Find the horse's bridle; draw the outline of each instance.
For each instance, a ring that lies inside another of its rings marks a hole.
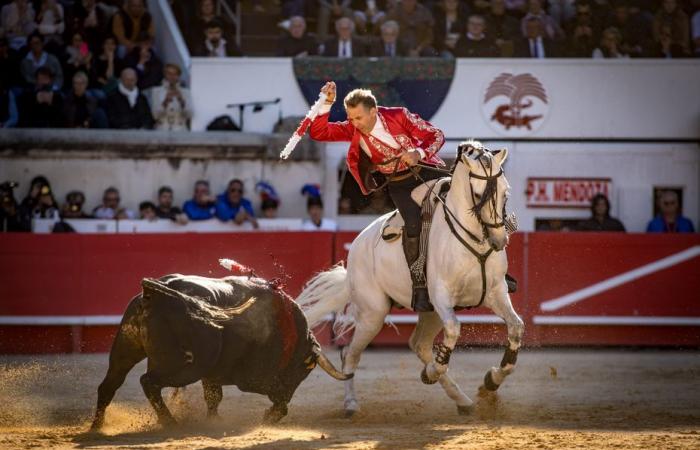
[[[497,189],[495,186],[490,188],[494,191],[487,194],[489,187],[488,185],[483,195],[487,195],[490,197],[485,200],[477,201],[471,181],[472,178],[485,181],[488,183],[496,183],[498,178],[504,175],[502,166],[497,174],[492,174],[490,165],[488,172],[482,161],[478,160],[487,175],[479,175],[470,170],[469,174],[470,182],[469,180],[470,193],[474,206],[473,210],[476,216],[478,221],[488,236],[488,228],[496,229],[506,226],[502,216],[500,221],[498,221],[498,215],[496,205],[496,199]],[[485,206],[485,202],[488,202],[489,206],[491,206],[492,217],[494,218],[494,222],[485,222],[481,216],[481,209]]]

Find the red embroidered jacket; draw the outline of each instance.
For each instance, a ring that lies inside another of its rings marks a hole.
[[[400,146],[400,149],[394,149],[372,136],[368,136],[363,134],[346,120],[342,122],[329,122],[329,113],[317,116],[310,126],[310,135],[312,139],[320,141],[350,141],[350,147],[347,156],[347,163],[349,170],[359,185],[363,193],[367,196],[368,190],[364,183],[366,171],[370,168],[365,164],[360,164],[361,155],[366,155],[360,146],[360,139],[364,139],[372,155],[370,161],[375,165],[382,164],[406,151],[420,148],[426,153],[422,163],[437,166],[445,163],[436,155],[444,143],[444,136],[443,132],[418,116],[410,112],[405,108],[379,106],[378,111],[378,118]],[[377,167],[380,171],[390,174],[394,169],[394,163]],[[408,167],[401,163],[397,171],[404,170]]]

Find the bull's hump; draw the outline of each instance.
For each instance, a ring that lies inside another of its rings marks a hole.
[[[234,293],[234,288],[228,283],[221,279],[204,277],[195,275],[179,275],[179,274],[167,280],[168,287],[190,295],[217,301],[230,296]]]

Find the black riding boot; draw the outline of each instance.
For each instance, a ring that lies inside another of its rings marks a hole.
[[[430,302],[427,287],[423,281],[419,279],[411,269],[412,264],[418,259],[420,251],[419,246],[420,237],[409,237],[404,233],[402,238],[403,248],[410,272],[413,285],[412,292],[411,308],[416,312],[427,312],[435,310]]]

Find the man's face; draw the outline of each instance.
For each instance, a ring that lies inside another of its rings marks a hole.
[[[31,40],[29,45],[32,52],[36,54],[41,54],[43,51],[43,43],[40,37],[34,36]]]
[[[354,107],[347,107],[346,110],[348,120],[352,125],[363,133],[368,134],[372,131],[377,119],[377,108],[367,108],[364,104],[359,104]]]
[[[444,7],[445,11],[450,12],[452,12],[457,11],[458,7],[458,0],[444,0]]]
[[[134,16],[138,16],[143,14],[144,12],[144,7],[143,0],[128,0],[127,7],[127,9],[130,15]]]
[[[135,72],[132,70],[125,70],[121,75],[120,79],[122,83],[127,90],[131,90],[135,88],[137,83],[137,78]]]
[[[209,186],[202,184],[196,184],[194,193],[195,203],[202,205],[207,204],[209,195],[210,195]]]
[[[215,10],[214,1],[212,0],[205,0],[201,2],[201,7],[200,5],[202,15],[209,16],[215,14]]]
[[[323,216],[323,210],[321,206],[317,205],[312,205],[308,207],[308,212],[310,217],[313,222],[318,223],[320,222]]]
[[[171,192],[165,191],[160,194],[158,198],[159,206],[162,208],[166,209],[170,209],[172,205],[173,199],[173,195]]]
[[[107,39],[106,39],[103,45],[103,47],[106,53],[113,53],[116,49],[116,42],[113,38],[109,38]]]
[[[348,19],[343,19],[336,25],[336,29],[338,33],[338,38],[341,40],[350,40],[352,35],[352,22]]]
[[[534,14],[539,14],[542,10],[542,4],[541,0],[529,0],[528,7],[530,12]]]
[[[504,0],[491,0],[490,7],[491,12],[492,14],[501,15],[505,12],[505,5]]]
[[[50,86],[52,85],[52,81],[51,77],[46,74],[42,73],[41,73],[37,75],[36,82],[37,87],[43,87]]]
[[[289,29],[290,35],[294,38],[298,39],[303,37],[306,27],[305,22],[300,19],[296,18],[291,21]]]
[[[672,13],[676,8],[677,2],[676,4],[676,0],[663,0],[662,5],[663,9],[668,13]]]
[[[600,198],[598,199],[597,199],[594,207],[594,211],[596,216],[605,216],[607,213],[607,203],[604,199]]]
[[[86,79],[82,77],[77,77],[73,79],[73,83],[72,83],[75,96],[80,97],[81,97],[85,94],[88,84]]]
[[[485,27],[484,20],[478,17],[470,17],[468,20],[468,32],[475,36],[480,36],[483,34]]]
[[[238,204],[242,197],[243,190],[243,186],[239,183],[233,183],[228,186],[227,192],[228,200],[233,204]]]
[[[140,213],[141,219],[146,220],[155,220],[157,219],[156,212],[151,207],[147,207],[142,209],[141,208]]]
[[[591,9],[590,5],[581,4],[577,6],[576,11],[576,19],[579,24],[586,24],[590,23],[591,15]]]
[[[115,210],[118,209],[119,204],[120,200],[119,193],[110,191],[106,193],[105,194],[103,198],[103,203],[105,207],[110,208]]]
[[[679,210],[679,206],[677,196],[673,193],[665,193],[661,198],[661,210],[663,214],[668,216],[677,215]]]
[[[277,218],[277,208],[269,207],[267,208],[266,208],[262,211],[263,213],[264,218],[267,218],[272,219]]]
[[[398,38],[398,31],[393,27],[385,27],[387,28],[382,28],[381,32],[381,36],[384,43],[387,44],[395,44]]]
[[[177,85],[179,81],[180,75],[177,69],[173,67],[169,66],[165,68],[164,72],[164,76],[168,83],[172,85]]]
[[[206,35],[206,39],[215,45],[218,45],[222,37],[222,32],[221,28],[217,27],[212,27],[214,28],[210,28],[206,29],[205,33]]]

